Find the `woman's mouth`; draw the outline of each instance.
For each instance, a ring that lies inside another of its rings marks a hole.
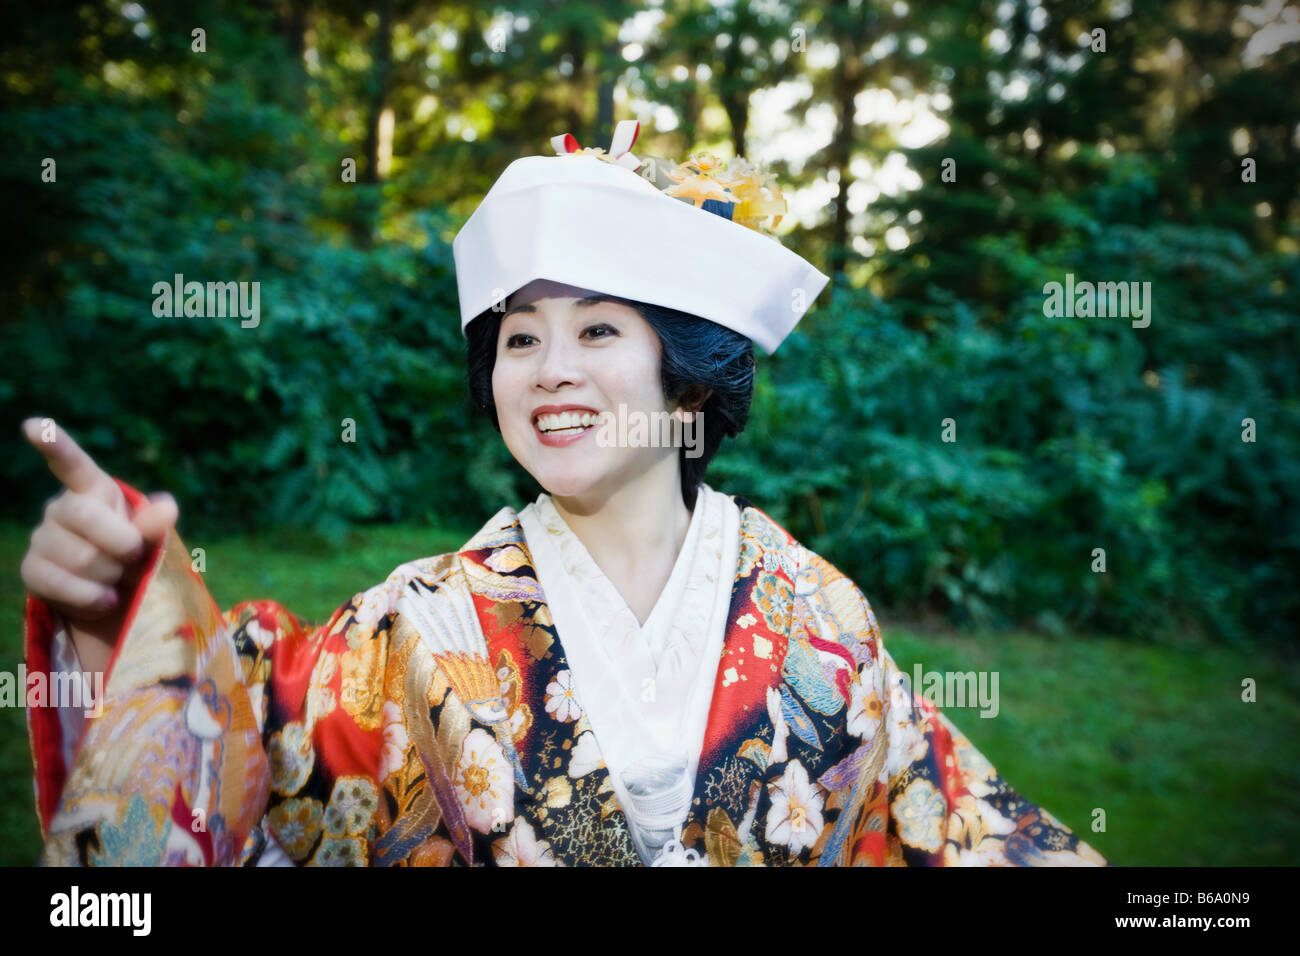
[[[534,419],[534,426],[542,443],[551,446],[566,445],[580,438],[599,422],[599,416],[593,412],[565,412],[541,414]]]

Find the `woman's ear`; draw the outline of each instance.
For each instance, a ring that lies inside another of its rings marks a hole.
[[[700,386],[692,386],[686,390],[678,400],[678,411],[683,422],[692,422],[712,393],[711,389]]]

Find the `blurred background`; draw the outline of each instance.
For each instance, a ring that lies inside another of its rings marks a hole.
[[[0,180],[11,226],[0,233],[0,456],[0,670],[15,671],[22,654],[20,556],[56,483],[17,431],[27,415],[55,417],[106,469],[143,490],[169,489],[182,505],[181,536],[207,551],[206,580],[220,603],[269,596],[316,620],[405,560],[454,548],[503,505],[521,506],[539,491],[468,402],[450,240],[501,170],[564,132],[606,150],[617,120],[640,119],[636,155],[740,154],[775,171],[791,207],[778,232],[834,281],[775,357],[761,358],[750,428],[722,449],[707,478],[716,489],[747,496],[855,580],[879,611],[887,644],[904,668],[999,670],[1003,705],[996,720],[960,708],[949,714],[1011,782],[1119,864],[1293,863],[1300,846],[1300,668],[1294,648],[1300,605],[1300,304],[1300,8],[1280,2],[977,0],[945,2],[419,2],[412,0],[276,0],[160,4],[116,1],[7,6],[0,59]],[[22,708],[0,709],[0,863],[32,863],[39,849]],[[155,316],[153,285],[186,280],[260,282],[260,320]],[[1074,280],[1151,283],[1150,321],[1048,315],[1044,285]]]

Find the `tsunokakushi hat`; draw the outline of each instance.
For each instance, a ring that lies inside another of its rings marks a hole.
[[[743,334],[770,355],[794,328],[830,279],[770,234],[786,210],[786,202],[771,177],[739,157],[726,164],[709,153],[695,153],[683,164],[650,157],[644,162],[629,152],[640,130],[638,121],[619,122],[609,151],[581,148],[569,133],[552,138],[556,156],[529,156],[511,162],[452,241],[462,327],[490,308],[504,312],[507,297],[534,280],[545,279],[668,308],[704,318]]]

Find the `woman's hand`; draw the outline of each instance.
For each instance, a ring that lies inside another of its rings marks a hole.
[[[34,417],[23,422],[24,436],[45,459],[51,471],[66,488],[46,504],[43,519],[32,533],[30,546],[20,568],[24,585],[67,619],[84,670],[99,670],[91,664],[107,664],[126,611],[118,585],[132,581],[140,572],[143,559],[178,518],[178,505],[169,493],[152,494],[148,503],[132,514],[125,496],[114,480],[54,422]],[[89,645],[88,637],[105,646]]]

